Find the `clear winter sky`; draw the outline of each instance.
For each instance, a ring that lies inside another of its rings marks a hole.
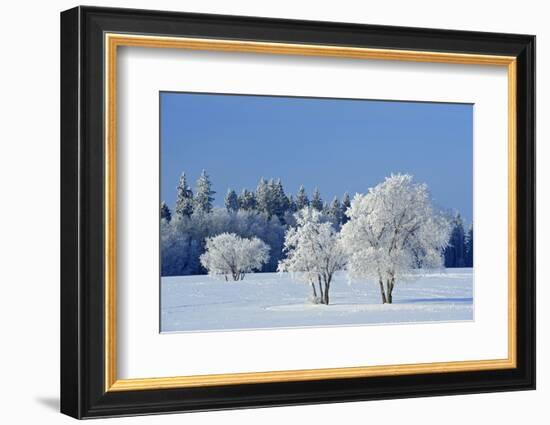
[[[438,207],[459,211],[467,223],[472,221],[473,181],[473,105],[456,104],[330,99],[203,94],[162,92],[160,96],[161,106],[161,198],[172,208],[175,202],[176,188],[180,174],[185,171],[192,189],[203,168],[209,174],[216,194],[215,205],[221,206],[229,187],[239,193],[244,188],[254,191],[260,178],[281,178],[286,192],[295,194],[302,183],[310,196],[318,187],[325,202],[348,191],[352,197],[357,192],[364,193],[393,172],[411,173],[417,182],[426,182]]]

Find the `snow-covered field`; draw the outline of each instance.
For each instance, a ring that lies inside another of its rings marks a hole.
[[[242,282],[227,282],[214,279],[205,275],[174,277],[162,277],[161,282],[161,328],[162,332],[224,330],[293,327],[328,326],[469,320],[473,320],[473,269],[447,269],[421,275],[410,280],[397,283],[393,295],[393,304],[381,305],[379,286],[371,283],[354,282],[349,284],[344,272],[337,273],[330,289],[330,306],[310,303],[311,287],[294,279],[287,273],[264,273],[248,274]]]

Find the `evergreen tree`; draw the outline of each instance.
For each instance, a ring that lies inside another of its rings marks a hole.
[[[267,207],[268,216],[271,217],[275,215],[278,216],[278,203],[277,184],[275,180],[271,178],[268,182],[268,209]]]
[[[253,193],[245,189],[244,189],[238,197],[238,206],[240,210],[249,211],[255,210],[256,208],[256,201],[255,197]]]
[[[328,215],[333,222],[337,225],[341,225],[342,223],[342,207],[338,198],[334,197],[334,198],[330,205],[328,209]]]
[[[298,192],[296,196],[296,204],[297,210],[300,210],[304,208],[309,206],[309,200],[303,185],[301,185]]]
[[[292,214],[296,212],[298,210],[297,205],[292,195],[291,194],[288,198],[288,212],[290,212]]]
[[[185,173],[182,173],[177,188],[177,194],[175,212],[178,217],[189,216],[193,213],[194,204],[193,193],[191,189],[187,184],[186,177]]]
[[[342,224],[345,224],[349,219],[347,215],[346,216],[346,212],[351,206],[351,201],[348,192],[345,192],[343,198],[341,205],[342,212],[341,213],[341,220]]]
[[[445,266],[450,268],[457,267],[465,267],[465,240],[463,223],[460,214],[457,214],[451,223],[452,229],[448,245],[445,249],[444,256],[445,262]]]
[[[318,211],[322,211],[323,209],[323,202],[320,193],[318,189],[315,189],[311,202],[311,207],[317,210]]]
[[[465,267],[473,267],[473,252],[474,248],[473,243],[473,225],[470,225],[468,232],[465,239]]]
[[[276,215],[280,219],[282,219],[289,208],[289,200],[284,191],[282,183],[280,179],[275,182],[270,182],[270,190],[271,194],[270,198],[271,202],[271,211],[272,215]]]
[[[160,211],[160,216],[161,220],[163,219],[170,223],[171,220],[171,212],[167,204],[163,201],[162,200]]]
[[[213,196],[216,192],[211,189],[212,185],[209,177],[205,170],[203,170],[197,182],[197,190],[195,200],[195,209],[200,212],[206,213],[210,213],[212,210],[212,204],[214,200]]]
[[[239,209],[238,200],[236,193],[234,190],[228,189],[228,192],[225,198],[225,205],[226,209],[230,212],[235,212]]]
[[[271,217],[271,193],[269,185],[267,181],[262,177],[260,180],[256,189],[255,197],[256,199],[256,207],[258,211],[263,213],[270,217]]]
[[[279,178],[277,185],[277,191],[279,199],[279,204],[282,210],[282,215],[287,212],[290,206],[290,202],[289,199],[285,193],[284,190],[281,180]]]

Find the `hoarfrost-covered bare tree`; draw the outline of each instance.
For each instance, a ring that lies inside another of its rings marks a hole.
[[[206,269],[211,276],[223,276],[227,282],[229,275],[234,281],[243,280],[246,273],[250,273],[261,268],[269,259],[269,246],[258,238],[254,237],[250,239],[240,237],[233,233],[223,233],[216,236],[206,239],[206,250],[200,257],[200,262]]]
[[[295,213],[296,227],[292,227],[286,232],[284,249],[287,254],[286,258],[279,262],[278,271],[283,272],[289,272],[301,280],[311,285],[313,293],[313,299],[315,303],[329,304],[329,296],[330,286],[335,272],[343,268],[346,262],[346,256],[338,234],[330,222],[324,221],[321,213],[312,207],[307,207]],[[315,286],[318,285],[318,293]]]
[[[449,239],[450,227],[447,219],[433,208],[426,185],[414,183],[412,176],[404,174],[392,174],[385,181],[370,189],[367,195],[357,194],[346,213],[349,220],[342,228],[341,237],[349,256],[347,267],[349,273],[352,278],[368,279],[376,281],[380,287],[382,303],[392,303],[393,291],[397,281],[416,268],[436,268],[442,266],[442,253]]]

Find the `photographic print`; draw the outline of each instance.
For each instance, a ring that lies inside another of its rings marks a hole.
[[[473,194],[473,104],[179,92],[160,92],[160,250],[161,332],[212,331],[462,321],[473,320],[474,275]]]

